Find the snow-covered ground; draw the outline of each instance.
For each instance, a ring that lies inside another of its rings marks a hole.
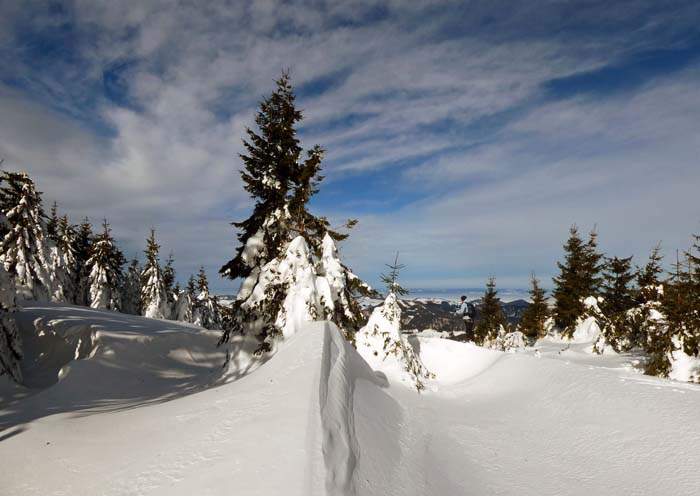
[[[552,495],[697,494],[700,487],[700,386],[642,376],[633,365],[635,355],[591,355],[590,344],[544,340],[525,353],[503,353],[439,338],[410,337],[425,366],[436,375],[421,395],[396,380],[391,369],[372,371],[332,324],[315,323],[283,343],[266,363],[243,362],[248,368],[222,382],[223,351],[214,347],[219,334],[185,325],[63,305],[31,304],[19,314],[25,331],[37,318],[45,337],[28,345],[30,353],[43,352],[41,359],[27,364],[24,374],[35,388],[24,392],[3,381],[0,414],[0,494],[4,495],[322,495],[451,495],[474,494]]]

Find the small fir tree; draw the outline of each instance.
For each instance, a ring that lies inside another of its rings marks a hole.
[[[644,304],[651,302],[657,302],[660,297],[659,289],[662,284],[660,276],[663,272],[661,265],[663,258],[661,254],[661,247],[660,242],[652,251],[649,257],[646,265],[642,268],[638,267],[635,278],[638,290],[636,297],[637,303]]]
[[[397,251],[393,264],[385,264],[390,270],[388,274],[381,274],[380,278],[382,282],[386,285],[389,292],[393,292],[397,295],[407,295],[408,291],[399,285],[397,279],[399,271],[405,267],[404,265],[398,263],[398,258],[399,254]]]
[[[89,296],[89,283],[88,285],[89,271],[88,262],[92,253],[93,233],[92,227],[88,217],[85,217],[78,228],[74,241],[75,265],[74,277],[75,277],[74,283],[76,290],[75,304],[89,306],[91,302]]]
[[[495,279],[491,276],[487,283],[487,288],[483,298],[479,314],[479,319],[475,327],[475,340],[476,344],[481,345],[494,346],[499,338],[505,335],[508,328],[508,324],[502,309],[500,299],[497,294]]]
[[[46,224],[47,237],[56,244],[59,240],[59,224],[58,209],[58,205],[55,200],[50,211],[50,215]]]
[[[121,291],[122,297],[122,312],[133,315],[142,315],[142,311],[141,294],[142,290],[141,285],[141,275],[142,271],[138,259],[133,258],[126,273]]]
[[[56,243],[55,249],[53,252],[53,269],[62,288],[65,301],[72,303],[77,303],[77,276],[76,271],[77,265],[77,261],[75,249],[75,239],[77,235],[75,226],[70,224],[66,215],[64,215],[59,218],[57,226]]]
[[[600,262],[602,255],[597,252],[597,235],[594,230],[590,234],[588,242],[584,242],[578,232],[577,226],[573,225],[570,229],[570,237],[564,246],[565,254],[565,261],[557,263],[561,274],[553,279],[555,285],[553,296],[555,302],[553,314],[555,323],[566,335],[571,336],[579,319],[584,316],[586,309],[584,302],[585,298],[597,295],[598,287],[600,280]]]
[[[163,282],[165,289],[167,302],[169,310],[168,317],[169,318],[174,314],[175,310],[177,292],[175,288],[175,280],[174,257],[173,252],[171,251],[164,267],[163,268]]]
[[[635,293],[632,286],[635,276],[632,271],[632,257],[622,258],[614,257],[607,259],[601,293],[602,297],[599,308],[602,315],[596,316],[601,328],[603,338],[607,344],[611,345],[615,351],[626,351],[635,346],[642,344],[639,329],[631,311],[635,305]],[[602,342],[595,347],[599,350],[603,349]]]
[[[179,321],[193,323],[195,318],[194,311],[194,307],[196,299],[196,282],[194,276],[191,275],[186,286],[185,290],[178,292],[177,304],[175,314],[175,319]]]
[[[398,281],[399,271],[405,266],[398,264],[398,252],[392,264],[386,264],[392,271],[387,275],[382,275],[382,279],[386,286],[388,293],[383,305],[375,308],[372,313],[366,326],[359,330],[356,336],[356,346],[358,351],[371,367],[376,368],[386,367],[391,369],[396,368],[403,371],[401,380],[409,384],[419,392],[425,388],[424,379],[435,377],[425,367],[411,345],[401,332],[401,319],[402,311],[395,291],[402,289]]]
[[[549,308],[546,297],[546,291],[539,286],[539,282],[532,272],[531,277],[532,287],[529,292],[531,302],[523,313],[519,325],[519,329],[526,337],[533,341],[544,337],[547,333],[546,325],[549,318]]]
[[[165,319],[168,313],[168,307],[166,290],[163,280],[163,276],[159,261],[159,251],[160,247],[157,243],[155,237],[155,229],[151,228],[150,235],[147,241],[147,247],[145,251],[146,259],[144,267],[141,276],[141,300],[143,315],[150,318]]]
[[[210,294],[208,281],[204,267],[202,266],[199,271],[197,279],[197,285],[198,293],[194,301],[193,318],[193,322],[198,325],[207,329],[220,329],[221,325],[220,306],[216,297]]]
[[[106,218],[103,223],[103,233],[96,238],[92,248],[92,254],[87,264],[89,272],[88,281],[90,304],[91,308],[114,310],[121,310],[121,305],[122,267],[126,261],[121,251],[117,248],[111,235],[111,230]]]

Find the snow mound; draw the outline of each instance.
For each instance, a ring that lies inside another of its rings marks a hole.
[[[572,335],[571,342],[576,343],[595,343],[598,339],[601,333],[601,330],[596,319],[593,317],[588,317],[579,323],[578,323]]]

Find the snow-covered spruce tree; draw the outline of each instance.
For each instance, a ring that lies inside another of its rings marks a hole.
[[[190,276],[186,288],[182,291],[178,292],[177,303],[174,316],[175,320],[186,322],[193,323],[195,318],[194,311],[194,307],[196,299],[196,282],[194,276]]]
[[[648,359],[645,370],[647,374],[700,383],[700,236],[693,235],[693,247],[685,253],[685,261],[676,261],[674,273],[669,281],[664,284],[660,300],[660,307],[663,318],[662,325],[655,326],[647,337],[646,348]]]
[[[555,301],[554,305],[553,314],[556,325],[566,335],[570,337],[573,333],[579,320],[583,317],[586,309],[583,301],[590,296],[597,296],[600,279],[600,262],[602,255],[597,252],[597,234],[593,230],[589,236],[589,240],[585,243],[579,235],[577,226],[573,225],[570,229],[570,237],[564,246],[565,254],[564,263],[557,262],[561,274],[553,279],[555,286],[552,294]]]
[[[133,315],[142,315],[141,302],[141,275],[142,271],[138,259],[134,258],[131,261],[123,280],[121,292],[122,305],[121,312]]]
[[[163,280],[163,276],[159,261],[159,251],[160,247],[157,243],[155,237],[155,229],[151,228],[150,235],[147,241],[147,247],[145,251],[146,259],[144,267],[141,276],[141,303],[143,315],[150,318],[164,319],[168,317],[169,311],[165,286]]]
[[[103,232],[95,240],[92,246],[92,253],[87,265],[89,272],[88,281],[90,304],[92,308],[115,310],[121,310],[121,295],[120,290],[123,284],[122,267],[126,261],[121,251],[117,248],[111,235],[111,230],[106,218],[103,223]]]
[[[485,294],[483,298],[479,313],[479,319],[475,326],[475,342],[479,345],[491,347],[499,347],[499,340],[503,339],[507,333],[508,327],[508,323],[502,309],[500,299],[497,295],[495,280],[493,277],[489,277]]]
[[[91,223],[86,216],[78,228],[74,241],[74,248],[75,258],[74,283],[76,290],[75,303],[79,305],[89,306],[90,304],[88,279],[89,273],[88,261],[91,255],[93,238],[93,233]]]
[[[359,330],[356,335],[356,347],[361,356],[365,359],[372,368],[394,369],[400,372],[401,379],[420,391],[425,387],[423,381],[428,378],[434,377],[425,367],[411,345],[401,333],[401,316],[402,312],[397,295],[404,295],[408,293],[398,282],[399,271],[405,266],[398,263],[398,252],[393,264],[386,264],[390,270],[388,274],[382,274],[381,279],[386,285],[388,293],[383,305],[375,308],[372,313],[366,326]]]
[[[60,283],[65,301],[72,303],[76,303],[77,299],[77,261],[75,249],[75,239],[77,234],[74,226],[70,224],[66,215],[62,215],[57,221],[56,236],[56,243],[52,253],[52,267],[56,277]]]
[[[317,267],[318,275],[326,280],[330,293],[330,303],[323,298],[320,303],[327,309],[328,318],[337,324],[344,333],[348,341],[354,344],[354,336],[358,328],[362,325],[363,317],[362,310],[355,295],[370,296],[378,295],[373,289],[363,282],[348,268],[340,261],[335,242],[327,232],[323,239],[321,257]]]
[[[15,288],[14,281],[10,273],[6,271],[3,264],[0,264],[0,376],[6,374],[17,383],[21,383],[22,376],[19,364],[22,358],[21,342],[16,323],[13,315],[15,311]],[[0,211],[0,228],[3,230],[9,229],[9,224],[4,214]]]
[[[326,233],[335,242],[347,236],[331,229],[327,218],[315,216],[308,211],[309,198],[317,192],[323,150],[318,145],[308,151],[307,158],[302,160],[302,149],[296,136],[296,125],[302,118],[301,112],[296,109],[294,93],[286,73],[277,82],[277,87],[270,97],[262,102],[256,118],[258,132],[248,129],[248,139],[243,141],[248,153],[241,155],[244,165],[242,177],[246,189],[255,201],[253,212],[247,220],[233,224],[239,231],[238,238],[240,245],[233,259],[221,268],[221,275],[243,281],[232,307],[225,310],[225,328],[220,343],[226,343],[234,333],[242,332],[256,336],[261,344],[259,352],[269,351],[275,337],[291,331],[290,323],[303,321],[287,314],[290,293],[301,294],[292,287],[302,282],[294,279],[284,280],[276,271],[281,267],[286,267],[291,278],[297,268],[305,272],[308,264],[315,279],[319,276],[313,256],[322,257]],[[342,306],[337,312],[332,295],[325,297],[320,309],[316,308],[317,296],[306,295],[307,315],[314,318],[337,317],[349,336],[354,330],[348,328],[351,321],[360,321],[359,309],[350,305]],[[349,291],[360,290],[365,287],[355,276],[346,275]],[[358,313],[351,319],[347,318],[345,310]],[[345,227],[352,227],[355,221],[350,221]],[[317,288],[314,280],[311,288]],[[345,293],[337,290],[336,295]]]
[[[177,293],[175,289],[175,270],[173,266],[174,262],[174,256],[171,250],[162,271],[164,288],[165,288],[167,302],[169,311],[166,318],[173,319],[175,318],[176,300]]]
[[[32,180],[24,173],[3,172],[0,181],[2,185],[0,203],[9,225],[4,229],[5,233],[0,246],[0,261],[15,280],[17,294],[25,299],[47,301],[56,295],[60,298],[62,291],[58,282],[54,280],[51,268],[51,244],[47,237],[40,193],[36,191]]]
[[[59,233],[58,228],[59,224],[58,211],[58,205],[56,201],[54,201],[50,213],[48,220],[46,224],[47,237],[56,244],[59,239]]]
[[[197,279],[197,285],[198,293],[194,301],[193,320],[195,324],[208,329],[220,329],[221,325],[221,316],[220,318],[221,309],[216,297],[210,294],[208,281],[204,267],[200,267]]]
[[[532,287],[529,292],[531,302],[523,313],[520,320],[518,328],[524,335],[533,342],[545,336],[548,330],[547,325],[550,314],[549,308],[546,297],[546,291],[539,286],[539,282],[532,272],[531,277]]]
[[[632,286],[635,277],[632,271],[632,257],[622,258],[607,258],[604,267],[604,275],[601,290],[601,300],[593,313],[601,329],[601,334],[594,347],[595,351],[602,353],[606,345],[610,345],[616,352],[625,351],[642,344],[640,330],[635,324],[632,311],[635,304],[635,295]]]

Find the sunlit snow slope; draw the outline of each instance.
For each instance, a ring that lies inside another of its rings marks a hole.
[[[45,353],[40,362],[28,367],[28,376],[36,388],[28,398],[12,400],[7,394],[19,392],[5,384],[0,419],[0,495],[220,495],[412,495],[697,494],[700,483],[700,387],[641,376],[626,369],[593,366],[593,356],[580,363],[572,349],[559,355],[554,344],[538,358],[527,354],[507,354],[428,337],[412,341],[426,366],[438,376],[421,395],[393,381],[392,371],[372,371],[331,324],[317,323],[285,342],[267,363],[253,365],[225,383],[219,381],[223,353],[215,348],[217,334],[182,325],[69,306],[33,305],[21,314],[23,328],[36,321],[54,340],[29,344]],[[79,359],[60,371],[61,380],[51,386],[53,376],[77,353]]]

